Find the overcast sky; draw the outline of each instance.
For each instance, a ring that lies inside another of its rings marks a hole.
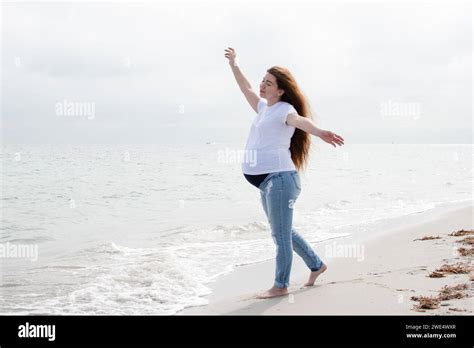
[[[223,50],[230,45],[236,49],[243,71],[257,92],[259,82],[269,67],[279,65],[286,67],[293,73],[313,109],[318,126],[337,132],[349,143],[472,143],[472,5],[468,3],[402,3],[398,4],[358,3],[260,3],[256,1],[224,4],[212,2],[198,4],[184,3],[171,5],[147,3],[8,3],[2,5],[2,143],[169,143],[244,142],[254,113],[239,90]]]

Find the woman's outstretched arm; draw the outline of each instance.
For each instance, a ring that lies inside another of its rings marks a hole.
[[[260,99],[258,95],[253,91],[252,87],[249,82],[243,74],[239,67],[237,63],[236,57],[236,53],[234,49],[229,46],[225,51],[225,57],[229,59],[229,64],[231,67],[235,78],[238,84],[240,89],[246,98],[252,108],[257,112],[257,107],[259,99]]]
[[[321,129],[317,127],[311,119],[306,117],[301,116],[295,113],[288,114],[286,122],[287,124],[311,134],[320,138],[324,141],[336,147],[336,144],[340,146],[344,144],[344,139],[340,136],[330,131]]]

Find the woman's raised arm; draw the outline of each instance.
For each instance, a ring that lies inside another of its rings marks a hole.
[[[289,113],[287,117],[286,123],[294,127],[302,130],[308,133],[318,137],[324,141],[336,147],[336,145],[342,146],[344,143],[344,139],[339,135],[328,130],[324,130],[317,127],[311,119],[306,117],[301,116],[296,113]]]
[[[229,46],[225,51],[225,57],[229,60],[229,64],[231,67],[235,78],[238,84],[240,89],[246,98],[252,108],[257,112],[257,106],[260,98],[253,90],[249,82],[243,74],[238,64],[237,59],[237,55],[234,49]]]

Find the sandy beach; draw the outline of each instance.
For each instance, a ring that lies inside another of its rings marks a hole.
[[[274,260],[240,267],[230,274],[220,278],[212,285],[213,293],[207,297],[209,304],[205,306],[191,307],[181,311],[178,315],[418,315],[473,315],[473,258],[472,254],[473,222],[473,205],[414,214],[394,220],[392,226],[376,236],[351,237],[329,241],[316,245],[316,249],[329,269],[319,277],[313,287],[307,288],[303,287],[309,272],[299,257],[295,253],[289,295],[266,300],[254,299],[255,294],[271,287],[274,271]],[[458,236],[449,235],[457,231]]]

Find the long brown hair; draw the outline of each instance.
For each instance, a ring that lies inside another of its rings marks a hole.
[[[285,91],[285,93],[280,97],[281,101],[287,102],[294,106],[299,115],[305,117],[312,119],[311,109],[307,99],[301,91],[295,79],[288,69],[278,66],[273,66],[266,71],[276,77],[277,87]],[[307,165],[309,157],[309,152],[311,144],[311,134],[308,133],[300,129],[296,128],[294,134],[291,139],[290,150],[292,159],[298,171],[304,170]]]

